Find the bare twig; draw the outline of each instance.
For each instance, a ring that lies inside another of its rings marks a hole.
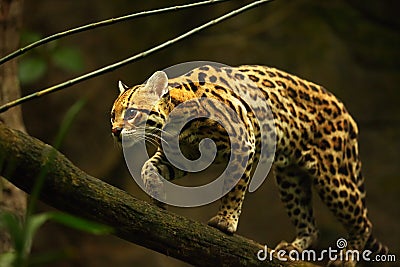
[[[0,65],[33,49],[37,47],[58,39],[71,35],[97,28],[107,26],[121,22],[147,16],[186,9],[200,6],[205,5],[213,4],[226,1],[228,0],[210,0],[189,4],[157,9],[154,10],[144,11],[115,18],[108,19],[103,21],[93,23],[85,25],[65,31],[57,33],[53,35],[44,38],[26,46],[15,51],[0,59]]]
[[[103,74],[109,72],[133,62],[145,57],[151,54],[167,47],[171,45],[205,29],[221,22],[225,20],[264,3],[270,2],[273,0],[260,0],[251,3],[208,22],[170,40],[145,51],[115,63],[80,76],[62,83],[56,85],[42,90],[18,99],[10,102],[4,105],[0,106],[0,113],[5,111],[12,107],[16,106],[25,102],[60,90],[78,83]]]

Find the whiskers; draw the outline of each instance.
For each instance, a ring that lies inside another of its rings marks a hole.
[[[127,138],[127,142],[132,144],[144,141],[148,143],[156,148],[160,145],[160,141],[164,145],[168,145],[168,143],[162,136],[162,135],[166,136],[171,137],[172,135],[164,130],[156,127],[152,127],[146,126],[148,127],[140,126],[142,127],[138,127],[133,130],[123,133],[124,138],[123,139]]]
[[[146,138],[150,138],[161,141],[163,144],[164,145],[168,145],[167,139],[166,141],[163,136],[172,137],[172,134],[168,133],[168,132],[160,128],[156,127],[147,127],[148,130],[151,130],[145,134]]]
[[[121,148],[121,140],[116,136],[112,134],[113,143],[114,147]]]

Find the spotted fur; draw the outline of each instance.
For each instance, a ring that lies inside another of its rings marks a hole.
[[[371,236],[372,225],[368,217],[365,202],[365,192],[357,141],[358,129],[356,124],[341,101],[323,87],[274,68],[259,66],[243,66],[232,68],[219,68],[211,66],[203,66],[177,78],[168,80],[164,72],[157,72],[144,84],[130,88],[120,85],[121,93],[115,102],[111,112],[112,134],[121,141],[123,135],[131,136],[134,143],[135,127],[145,127],[150,141],[159,144],[159,138],[154,138],[162,129],[169,114],[176,106],[188,100],[203,97],[219,100],[226,104],[239,114],[249,138],[246,151],[237,159],[239,165],[242,157],[247,157],[248,161],[245,172],[234,188],[224,197],[218,214],[209,221],[210,225],[230,234],[236,231],[243,201],[253,169],[260,157],[260,124],[255,118],[264,115],[254,113],[232,88],[234,81],[242,80],[247,86],[241,89],[245,93],[258,93],[253,95],[260,105],[268,105],[275,118],[265,118],[276,125],[277,143],[273,169],[281,199],[296,230],[296,238],[291,242],[282,241],[276,249],[296,250],[300,252],[308,248],[316,241],[318,234],[313,214],[311,188],[315,189],[321,199],[348,231],[348,249],[369,249],[377,253],[387,253],[387,248]],[[180,134],[180,140],[189,158],[196,158],[198,143],[204,138],[211,138],[216,142],[218,149],[218,160],[223,161],[229,159],[230,148],[236,141],[231,144],[225,130],[214,121],[206,119],[192,121]],[[157,151],[142,169],[142,178],[148,188],[156,188],[160,182],[150,173],[157,172],[170,181],[187,174],[169,164],[160,145]],[[156,106],[148,106],[149,98],[161,97]],[[149,114],[148,121],[143,120],[143,113]],[[348,262],[347,266],[354,266],[355,262]],[[231,121],[232,126],[236,128],[235,121]]]

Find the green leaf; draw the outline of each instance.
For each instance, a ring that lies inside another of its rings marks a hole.
[[[51,220],[69,227],[75,229],[89,233],[94,234],[100,235],[101,234],[108,234],[113,232],[113,229],[111,227],[94,222],[74,216],[66,213],[56,212],[48,212],[50,213],[46,213],[51,219]]]
[[[28,218],[27,219],[26,223],[25,236],[25,251],[23,252],[27,252],[30,251],[30,248],[32,244],[34,237],[37,231],[44,223],[50,219],[50,217],[47,213],[43,213],[41,214],[33,215]]]
[[[30,31],[26,31],[21,34],[21,39],[20,37],[21,43],[22,45],[26,45],[37,41],[41,39],[43,37],[37,32]]]
[[[78,100],[73,106],[69,108],[67,114],[66,114],[59,130],[55,141],[53,147],[49,152],[48,156],[47,161],[41,170],[38,176],[35,184],[32,190],[30,200],[28,204],[27,214],[28,219],[32,213],[33,214],[38,198],[39,194],[44,183],[45,178],[49,167],[53,160],[56,153],[56,149],[59,149],[60,146],[72,124],[75,118],[80,111],[84,105],[85,101],[83,100]]]
[[[6,229],[9,233],[14,243],[14,247],[17,252],[22,251],[24,246],[24,242],[22,234],[22,227],[21,223],[17,217],[13,214],[8,212],[4,212],[0,214],[0,228]]]
[[[86,102],[85,100],[81,99],[74,103],[68,110],[64,117],[61,125],[58,132],[55,140],[53,146],[55,149],[59,149],[63,140],[64,140],[75,119],[84,106]]]
[[[14,266],[14,263],[16,259],[16,254],[13,252],[9,252],[1,254],[0,255],[0,266],[5,267],[10,267]]]
[[[44,59],[37,57],[27,57],[29,58],[24,58],[19,64],[19,78],[21,83],[24,84],[29,84],[37,81],[44,76],[45,73],[47,69],[47,65]]]
[[[68,227],[89,233],[94,234],[107,234],[112,232],[112,228],[110,227],[93,222],[65,213],[59,212],[48,212],[34,215],[28,218],[26,227],[25,238],[25,251],[29,251],[34,237],[38,229],[46,222],[50,220],[64,225]]]
[[[82,55],[78,49],[71,47],[58,47],[52,54],[52,59],[55,65],[56,65],[62,69],[67,71],[74,72],[78,72],[83,70],[84,66],[83,59]]]

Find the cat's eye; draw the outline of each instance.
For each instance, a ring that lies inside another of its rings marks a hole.
[[[115,119],[115,113],[116,112],[112,111],[111,116],[111,122],[113,123]]]
[[[125,113],[124,116],[124,120],[130,120],[134,118],[137,114],[138,111],[136,109],[132,108],[128,108]]]

